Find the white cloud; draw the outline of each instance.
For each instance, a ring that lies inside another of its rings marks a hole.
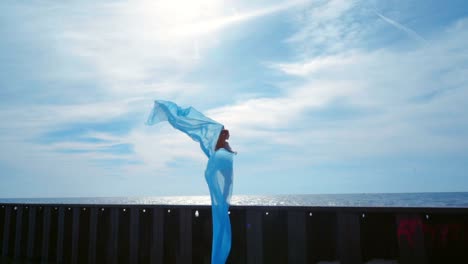
[[[256,9],[239,11],[235,2],[229,3],[226,7],[223,2],[207,0],[193,2],[179,1],[125,1],[118,4],[94,4],[103,8],[97,8],[98,16],[85,12],[74,12],[67,21],[72,21],[56,37],[57,48],[63,53],[74,58],[92,69],[107,95],[124,97],[130,95],[140,94],[148,92],[148,88],[159,95],[170,95],[187,91],[185,86],[172,85],[170,91],[160,86],[166,83],[179,83],[185,74],[201,63],[200,59],[208,49],[216,47],[222,30],[238,24],[304,4],[305,1],[292,1],[261,7]],[[237,10],[234,14],[232,8]],[[200,90],[190,89],[195,92]]]
[[[465,18],[443,32],[436,32],[426,39],[432,44],[396,48],[390,44],[368,47],[368,35],[378,35],[387,24],[374,22],[382,19],[417,39],[414,31],[363,7],[362,1],[335,1],[286,2],[251,10],[238,9],[235,3],[228,8],[218,1],[194,2],[182,9],[180,2],[162,1],[154,2],[146,1],[94,4],[90,7],[78,6],[65,18],[50,16],[51,21],[64,20],[63,25],[54,24],[52,47],[58,54],[70,59],[81,72],[58,71],[44,77],[53,80],[59,76],[69,80],[92,78],[98,90],[93,100],[71,99],[62,104],[45,104],[22,107],[3,106],[0,110],[0,119],[9,121],[0,123],[1,147],[13,151],[0,153],[0,160],[22,170],[29,177],[51,177],[52,181],[65,182],[64,174],[81,190],[86,190],[86,184],[96,179],[108,180],[118,175],[122,186],[136,178],[157,182],[162,178],[188,173],[174,164],[181,160],[200,164],[200,175],[206,160],[196,143],[183,134],[174,132],[168,124],[146,127],[143,123],[152,105],[150,98],[165,98],[177,101],[180,105],[203,105],[205,101],[216,102],[210,87],[183,81],[184,74],[198,66],[207,49],[216,47],[223,30],[257,18],[304,5],[308,6],[294,21],[297,31],[285,40],[296,54],[293,59],[266,64],[289,80],[275,86],[281,91],[278,97],[258,96],[255,90],[229,105],[213,105],[205,113],[231,130],[232,146],[247,157],[261,156],[258,166],[247,161],[253,172],[260,174],[265,171],[292,166],[306,170],[316,163],[387,155],[466,152],[468,123],[464,108],[466,104],[468,67],[468,23]],[[87,143],[70,139],[44,144],[34,141],[45,133],[66,129],[78,122],[101,123],[123,119],[129,116],[141,117],[141,124],[122,134],[92,130],[82,133],[83,137],[97,139],[98,143]],[[133,145],[133,153],[115,154],[100,151],[119,144]],[[49,16],[40,13],[34,20],[39,22]],[[79,150],[83,152],[61,154],[63,150]],[[117,161],[106,166],[105,161]],[[89,11],[95,8],[98,14]]]
[[[430,42],[434,44],[430,46],[422,46],[417,49],[398,50],[382,48],[374,51],[358,50],[344,50],[331,55],[310,56],[295,62],[280,62],[269,65],[288,75],[300,79],[302,83],[296,83],[282,87],[284,93],[278,97],[263,97],[247,100],[212,110],[209,114],[229,127],[239,142],[240,147],[253,152],[266,151],[265,146],[277,145],[270,150],[281,146],[286,157],[287,147],[304,154],[303,165],[325,160],[355,159],[359,157],[368,157],[405,154],[410,155],[461,153],[468,148],[466,135],[460,131],[468,131],[468,120],[465,113],[464,100],[468,94],[468,66],[467,62],[468,46],[467,24],[464,20],[458,22],[447,30],[434,35]],[[345,111],[350,117],[321,117],[323,111]],[[341,110],[334,105],[335,102],[344,102],[348,108]],[[293,163],[299,166],[299,161]]]
[[[12,115],[16,118],[8,124],[2,123],[3,136],[15,142],[36,140],[48,132],[66,129],[71,125],[78,123],[99,123],[120,119],[126,116],[141,115],[143,123],[152,104],[151,98],[172,98],[182,105],[192,103],[195,96],[204,93],[207,87],[182,81],[183,75],[198,65],[200,57],[206,49],[216,45],[221,29],[304,4],[304,1],[287,2],[240,11],[231,12],[236,3],[231,3],[229,10],[219,1],[205,0],[192,3],[177,1],[125,1],[117,3],[72,4],[73,8],[68,5],[59,4],[42,7],[44,11],[34,17],[35,27],[47,33],[43,36],[55,50],[57,56],[61,56],[82,66],[78,71],[69,71],[45,72],[43,78],[51,80],[61,79],[72,81],[85,77],[93,80],[97,96],[92,100],[80,100],[78,90],[73,97],[67,98],[63,104],[51,104],[31,105],[21,108],[7,106],[0,110],[0,115],[6,119]],[[69,141],[60,141],[47,146],[44,151],[69,150],[85,151],[85,153],[70,153],[66,155],[93,160],[102,158],[104,154],[94,153],[102,148],[118,144],[134,144],[136,158],[141,158],[145,164],[152,164],[160,169],[171,160],[178,158],[195,158],[194,152],[187,152],[180,142],[184,142],[180,136],[171,141],[162,140],[139,128],[134,130],[127,136],[106,135],[98,132],[91,132],[92,135],[109,139],[108,143],[88,143]],[[169,150],[155,160],[149,148]],[[20,6],[19,10],[27,9],[27,6]],[[49,21],[57,22],[50,26]],[[156,143],[148,144],[148,140]],[[116,158],[108,154],[106,157]]]
[[[339,17],[343,14],[351,9],[356,3],[356,1],[342,0],[330,0],[328,1],[316,1],[317,5],[310,9],[310,15],[313,20],[320,21],[326,21],[335,19]]]
[[[353,54],[342,54],[338,55],[325,56],[314,58],[310,60],[303,63],[283,63],[273,64],[272,67],[280,70],[287,74],[291,75],[295,75],[305,77],[310,74],[318,71],[325,70],[351,64],[353,63],[357,63],[357,60],[361,58],[358,56],[353,56]]]
[[[249,20],[268,15],[301,5],[303,5],[310,1],[302,0],[297,0],[293,1],[288,1],[269,7],[259,9],[242,13],[236,12],[235,14],[216,18],[196,23],[183,26],[174,30],[174,36],[187,37],[185,36],[201,35],[214,32],[229,26],[248,21]]]
[[[289,43],[297,50],[299,57],[306,58],[311,55],[328,54],[332,54],[337,51],[341,51],[342,49],[354,46],[354,41],[368,25],[361,23],[360,18],[363,12],[354,0],[347,1],[339,0],[333,0],[331,1],[319,1],[313,2],[309,7],[305,9],[301,15],[297,16],[295,20],[298,30],[286,40]]]

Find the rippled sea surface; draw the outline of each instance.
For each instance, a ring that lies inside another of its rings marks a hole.
[[[299,195],[233,195],[231,205],[268,206],[316,206],[383,207],[459,207],[468,208],[468,192],[454,192],[450,193],[396,193],[348,194],[321,194]],[[164,205],[209,205],[210,201],[209,196],[177,196],[155,197],[144,196],[146,197],[96,197],[74,198],[34,198],[14,199],[0,198],[0,203],[43,203],[66,204],[141,204]]]

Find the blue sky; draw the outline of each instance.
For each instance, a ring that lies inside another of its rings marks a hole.
[[[389,192],[468,191],[468,22],[467,1],[369,1],[348,0],[286,1],[143,1],[1,1],[0,7],[0,197],[47,197],[173,195],[208,195],[203,175],[206,159],[196,143],[165,124],[149,127],[143,125],[155,99],[172,100],[183,106],[193,106],[226,126],[231,132],[231,146],[236,149],[234,194],[288,194]]]

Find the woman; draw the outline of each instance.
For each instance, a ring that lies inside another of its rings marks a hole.
[[[228,130],[224,129],[224,126],[213,120],[205,116],[192,107],[186,108],[182,108],[172,102],[157,100],[146,124],[151,125],[164,121],[167,121],[175,128],[190,136],[193,140],[199,142],[202,149],[209,159],[205,172],[205,178],[209,188],[212,205],[213,236],[211,264],[220,264],[225,263],[229,254],[231,246],[231,232],[230,221],[228,213],[230,199],[232,191],[233,167],[233,155],[238,153],[233,151],[227,141],[230,135]]]

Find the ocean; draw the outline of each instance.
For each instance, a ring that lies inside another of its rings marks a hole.
[[[468,208],[468,192],[429,192],[425,193],[373,193],[351,194],[315,194],[293,195],[234,195],[231,200],[231,205],[254,206],[316,206],[339,207],[439,207]],[[94,197],[60,198],[0,198],[0,203],[53,204],[134,204],[157,205],[210,205],[210,200],[209,196],[142,196],[140,197]]]

